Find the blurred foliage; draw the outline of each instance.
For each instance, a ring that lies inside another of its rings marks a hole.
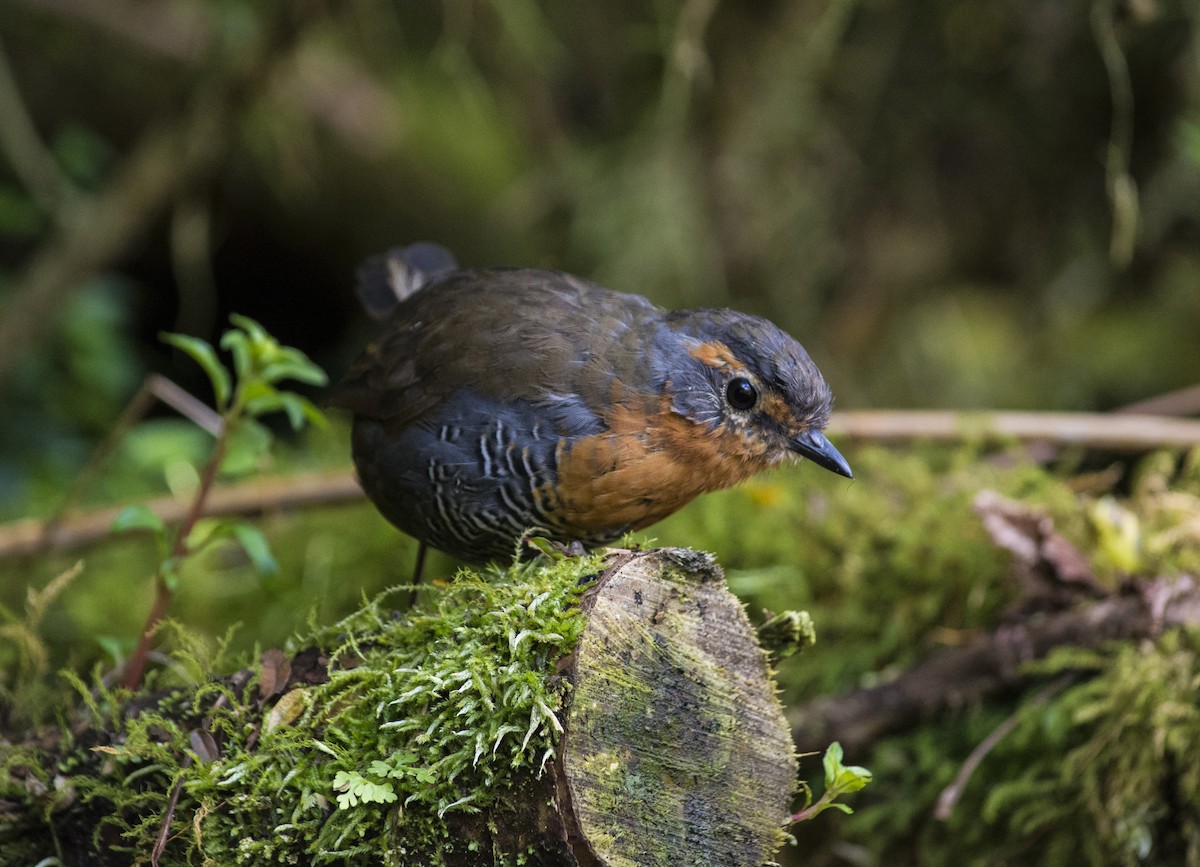
[[[805,608],[816,624],[817,644],[778,665],[785,706],[887,681],[940,649],[957,647],[1011,619],[1023,600],[1022,589],[1010,576],[1008,556],[990,541],[971,505],[980,489],[999,491],[1052,517],[1057,529],[1087,555],[1101,583],[1113,589],[1132,576],[1200,575],[1200,449],[1182,458],[1161,452],[1141,460],[1122,495],[1111,488],[1117,474],[1078,474],[1070,460],[1053,472],[1026,462],[1016,454],[987,456],[970,447],[957,451],[902,452],[872,448],[850,454],[857,480],[849,483],[805,464],[702,499],[652,530],[658,544],[684,544],[702,538],[726,568],[730,586],[755,612]],[[1033,671],[1048,678],[1063,671],[1084,672],[1083,681],[1042,704],[1029,699],[1017,729],[986,756],[947,824],[933,819],[935,802],[969,755],[1022,701],[1011,696],[947,712],[907,734],[886,739],[865,754],[846,757],[871,769],[875,782],[854,802],[855,816],[795,832],[801,843],[785,863],[799,865],[1196,864],[1200,791],[1195,784],[1200,724],[1195,698],[1200,682],[1199,633],[1175,633],[1092,652],[1062,650]],[[801,766],[817,787],[821,769],[810,759]]]
[[[1200,326],[1200,7],[1191,0],[931,0],[767,0],[746,5],[697,0],[594,4],[485,0],[403,3],[327,0],[292,53],[279,57],[261,96],[227,119],[231,142],[217,169],[148,224],[139,241],[58,298],[47,334],[0,385],[0,520],[50,513],[149,370],[161,372],[208,400],[205,377],[155,338],[164,328],[211,340],[235,308],[337,373],[370,334],[351,291],[355,263],[393,244],[428,238],[448,245],[464,263],[559,266],[670,306],[727,304],[770,316],[806,343],[844,406],[1103,409],[1197,382]],[[781,667],[786,702],[880,681],[936,649],[993,627],[1013,599],[1005,556],[992,547],[969,506],[983,486],[1043,507],[1114,583],[1124,571],[1195,570],[1196,466],[1157,456],[1109,503],[1064,481],[1079,467],[1067,459],[1053,472],[970,448],[956,452],[863,450],[851,456],[859,481],[846,483],[805,465],[702,500],[650,532],[661,542],[714,549],[753,608],[811,610],[820,641]],[[983,765],[963,804],[949,828],[929,819],[935,795],[1012,706],[979,706],[853,757],[877,775],[853,817],[822,817],[808,863],[1028,863],[1034,846],[1047,863],[1106,863],[1195,860],[1195,822],[1164,828],[1163,804],[1198,809],[1183,751],[1195,742],[1190,716],[1163,723],[1154,707],[1180,708],[1195,658],[1192,636],[1095,655],[1094,677],[1029,716]],[[249,0],[87,3],[4,0],[0,23],[0,318],[28,287],[27,263],[57,237],[65,207],[117,184],[143,136],[196,100],[290,4]],[[214,643],[238,619],[231,652],[280,643],[310,615],[327,623],[409,572],[414,546],[366,506],[272,515],[261,522],[279,558],[281,578],[269,584],[237,552],[210,551],[184,567],[177,613]],[[6,670],[42,673],[120,655],[136,634],[151,596],[155,553],[147,540],[122,539],[87,552],[85,568],[62,590],[74,558],[0,563]],[[211,438],[164,412],[125,437],[84,502],[120,502],[194,487]],[[281,473],[348,463],[347,429],[339,423],[280,444],[255,469]],[[1121,765],[1081,762],[1102,743],[1150,745]],[[35,621],[43,656],[16,624]],[[449,574],[451,562],[435,556],[430,574]]]
[[[311,617],[323,623],[349,613],[369,595],[410,577],[416,544],[387,524],[369,504],[355,506],[280,512],[257,522],[270,540],[279,568],[276,576],[260,574],[250,559],[233,548],[208,548],[182,564],[172,614],[202,635],[221,636],[236,625],[229,647],[231,653],[280,644]],[[110,668],[133,647],[154,595],[154,574],[160,557],[153,539],[146,537],[121,537],[85,553],[85,569],[59,603],[47,610],[40,628],[48,649],[48,671],[65,665],[86,669],[100,659]],[[133,500],[168,484],[182,497],[195,488],[212,442],[204,432],[184,436],[185,430],[155,422],[150,431],[135,430],[97,486]],[[0,608],[20,611],[28,588],[40,588],[77,560],[77,555],[51,555],[32,561],[0,560]],[[307,432],[305,452],[278,446],[260,462],[260,468],[283,473],[316,462],[327,466],[344,464],[348,430],[341,425]],[[448,574],[452,562],[437,554],[429,562],[434,574]],[[156,467],[139,444],[150,442],[162,458]],[[136,461],[128,456],[133,449],[140,452]],[[182,442],[187,451],[172,448]]]
[[[816,695],[872,684],[902,670],[947,640],[952,642],[996,622],[1015,590],[1007,582],[1007,558],[993,546],[972,508],[972,499],[984,487],[1062,515],[1077,537],[1088,532],[1071,490],[1051,473],[1027,462],[988,461],[977,451],[913,453],[871,448],[850,455],[856,481],[841,480],[809,464],[756,479],[732,490],[709,495],[647,532],[659,544],[684,544],[701,539],[726,568],[731,588],[755,610],[807,609],[815,622],[818,641],[797,659],[782,663],[785,705]]]
[[[142,247],[107,265],[86,311],[67,298],[57,309],[61,324],[8,385],[0,425],[0,467],[9,513],[50,506],[41,488],[81,457],[106,403],[128,395],[149,366],[200,385],[152,343],[164,327],[210,339],[231,308],[245,312],[337,373],[366,334],[349,288],[355,262],[392,244],[425,238],[446,243],[465,263],[561,266],[669,305],[731,304],[771,316],[806,342],[830,379],[841,405],[1106,408],[1195,382],[1200,307],[1200,10],[1189,0],[984,3],[942,0],[915,7],[892,0],[732,3],[701,0],[601,4],[466,0],[419,4],[342,0],[319,7],[298,46],[279,60],[262,97],[230,119],[232,143],[214,175],[152,224]],[[21,290],[21,263],[55,230],[55,203],[111,184],[141,135],[204,91],[289,4],[183,0],[146,10],[125,0],[102,15],[90,4],[11,0],[0,19],[0,36],[17,106],[30,117],[34,139],[0,148],[0,296]],[[77,383],[82,369],[109,378],[74,417],[41,398]],[[20,449],[29,427],[59,446],[54,460]]]

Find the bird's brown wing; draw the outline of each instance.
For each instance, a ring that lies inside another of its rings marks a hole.
[[[622,369],[638,362],[638,347],[626,345],[637,336],[637,323],[660,312],[642,297],[611,292],[561,272],[532,269],[458,271],[424,288],[398,306],[379,338],[354,362],[329,403],[360,416],[375,418],[396,429],[415,423],[463,388],[485,397],[507,401],[544,401],[570,397],[590,402],[608,400],[613,378],[633,378],[633,371]]]

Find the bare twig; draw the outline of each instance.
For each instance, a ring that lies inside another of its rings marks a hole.
[[[838,412],[831,423],[830,433],[847,438],[890,442],[921,439],[955,441],[976,437],[1048,440],[1115,449],[1122,444],[1125,448],[1186,447],[1200,443],[1200,423],[1152,417],[1071,414],[918,412],[884,411]],[[252,482],[215,490],[205,513],[211,515],[250,515],[276,509],[338,503],[361,499],[362,492],[350,471],[334,471]],[[0,559],[39,553],[45,550],[71,550],[92,544],[108,535],[110,525],[120,510],[116,507],[67,518],[47,530],[46,522],[33,519],[0,526]],[[185,510],[175,498],[162,498],[149,506],[169,524],[181,520]]]
[[[933,815],[938,821],[947,821],[950,817],[972,775],[984,758],[1010,733],[1015,729],[1025,714],[1043,705],[1078,679],[1077,675],[1068,673],[1055,680],[1038,691],[1033,697],[1004,720],[975,747],[964,762],[952,783],[943,789],[938,798]]]
[[[860,751],[887,734],[903,731],[946,709],[970,705],[1003,690],[1020,686],[1025,680],[1021,666],[1063,646],[1098,647],[1108,642],[1152,637],[1164,628],[1200,626],[1200,584],[1188,575],[1175,579],[1159,578],[1138,583],[1135,593],[1110,598],[1086,606],[1046,616],[1035,621],[1002,627],[966,646],[945,651],[917,665],[888,683],[838,696],[822,697],[788,712],[799,749],[815,749],[836,738],[848,752]]]
[[[363,494],[352,472],[339,470],[265,479],[214,489],[205,508],[205,515],[215,517],[255,515],[314,505],[333,505],[362,500]],[[109,537],[113,522],[123,507],[115,506],[64,518],[48,531],[47,522],[34,519],[23,520],[0,527],[0,559],[34,555],[48,550],[68,551],[88,546]],[[169,525],[183,521],[189,506],[188,502],[172,497],[162,497],[146,505]]]
[[[1200,414],[1200,384],[1158,395],[1120,408],[1114,411],[1121,414],[1146,414],[1172,416],[1187,416]]]
[[[28,191],[43,209],[53,215],[68,198],[75,192],[59,172],[56,163],[40,138],[25,105],[9,64],[7,53],[0,43],[0,147],[17,175]]]
[[[192,763],[192,756],[185,756],[180,765],[180,771],[174,785],[161,821],[160,829],[151,852],[151,867],[159,867],[161,857],[171,837],[171,825],[178,803],[184,779],[183,773]]]
[[[146,381],[146,387],[153,396],[164,403],[214,437],[220,436],[223,424],[220,414],[203,402],[169,379],[157,374],[151,374]]]
[[[1200,444],[1200,421],[1131,414],[877,410],[836,412],[829,425],[829,434],[854,439],[888,442],[923,440],[956,442],[977,439],[996,441],[1048,442],[1056,445],[1103,449],[1119,452],[1135,452],[1161,448],[1190,448]]]

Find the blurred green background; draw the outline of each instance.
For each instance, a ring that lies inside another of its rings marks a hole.
[[[807,345],[844,408],[922,407],[1104,410],[1200,382],[1200,5],[1193,0],[761,0],[345,2],[318,0],[0,0],[0,521],[50,514],[148,373],[161,372],[207,400],[202,371],[157,339],[164,329],[216,341],[233,311],[251,316],[337,376],[373,332],[352,291],[356,263],[397,243],[438,240],[469,265],[533,265],[565,269],[668,306],[728,305],[771,317]],[[974,452],[932,459],[938,482],[920,460],[873,451],[849,454],[862,479],[851,485],[805,466],[699,502],[650,533],[661,541],[712,548],[731,571],[731,586],[756,603],[812,607],[825,644],[783,668],[788,702],[858,684],[873,671],[904,665],[936,643],[921,631],[987,628],[1008,597],[1005,556],[986,543],[968,508],[972,493],[985,484],[1070,512],[1065,492],[1025,465],[1005,474]],[[366,505],[268,516],[263,522],[282,565],[278,578],[262,583],[235,553],[212,551],[187,567],[172,614],[214,636],[239,619],[238,650],[283,641],[311,612],[324,623],[408,572],[413,546]],[[155,554],[147,541],[132,539],[85,552],[87,568],[42,625],[57,658],[81,664],[127,652],[150,604]],[[193,488],[211,438],[162,408],[121,442],[82,503],[125,502]],[[284,440],[259,470],[278,473],[349,465],[345,419]],[[41,585],[75,561],[76,553],[0,563],[0,606],[19,614],[27,585]],[[994,711],[961,737],[949,771],[996,720]],[[927,752],[941,760],[946,742],[934,731]],[[849,848],[844,860],[870,864],[866,850]]]
[[[72,474],[148,370],[160,370],[201,391],[203,379],[155,340],[164,327],[213,339],[232,310],[248,314],[337,373],[371,332],[353,299],[353,268],[364,255],[419,238],[444,242],[464,263],[557,266],[671,306],[730,305],[770,316],[801,339],[822,366],[842,408],[882,406],[1107,409],[1200,379],[1200,10],[1191,0],[753,2],[334,2],[7,0],[1,6],[0,315],[24,315],[19,348],[0,347],[0,488],[6,518],[43,504]],[[181,140],[215,151],[199,161],[182,152],[158,168],[169,188],[155,204],[114,209],[135,224],[126,241],[82,264],[32,315],[19,306],[39,252],[48,252],[63,225],[87,242],[109,227],[71,222],[75,207],[122,186],[153,136],[215,102],[211,126]]]

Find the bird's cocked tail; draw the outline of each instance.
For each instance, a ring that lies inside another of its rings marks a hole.
[[[366,311],[372,318],[380,320],[388,317],[398,304],[414,294],[440,274],[458,269],[458,265],[452,254],[442,246],[426,242],[420,242],[404,247],[396,247],[385,253],[367,258],[357,269],[357,292]]]

